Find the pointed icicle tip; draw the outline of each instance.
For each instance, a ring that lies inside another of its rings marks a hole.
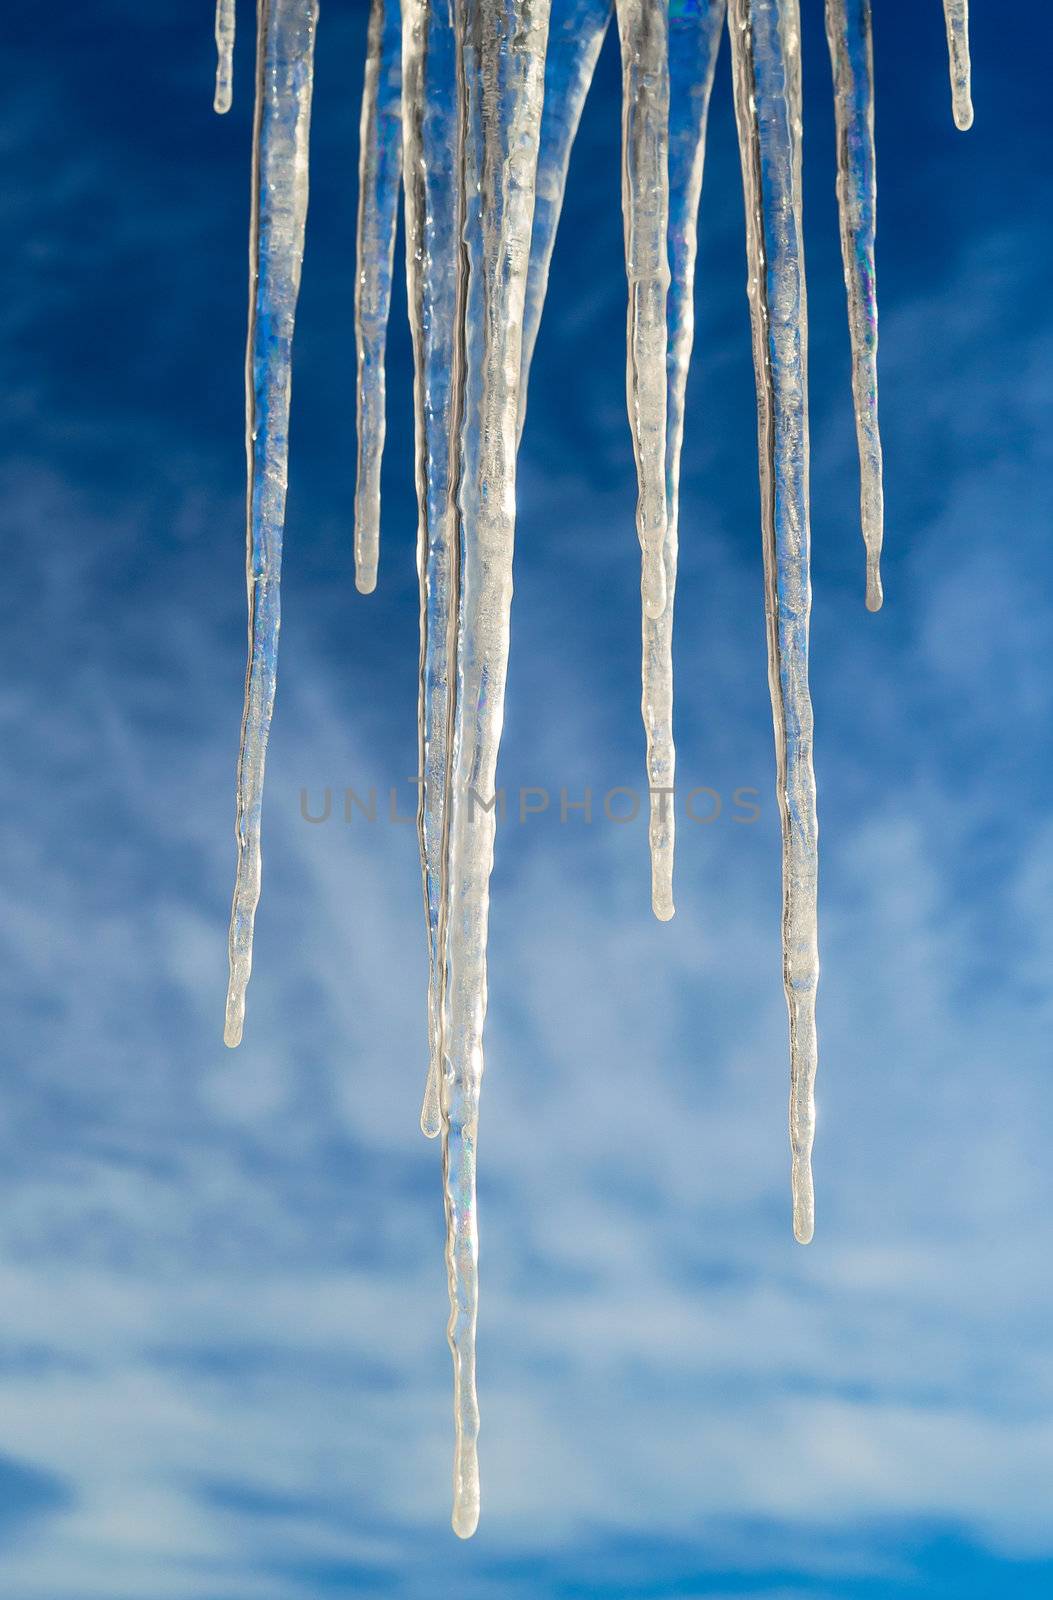
[[[442,1130],[442,1119],[439,1086],[439,1073],[436,1065],[433,1061],[429,1068],[420,1116],[420,1128],[426,1138],[435,1139]]]
[[[381,468],[386,432],[385,358],[402,162],[401,72],[402,68],[402,27],[398,0],[371,0],[360,128],[359,194],[357,225],[355,296],[357,466],[354,511],[354,547],[357,590],[367,595],[376,588],[380,533]]]
[[[945,23],[947,36],[954,122],[959,131],[967,131],[972,125],[974,116],[971,95],[971,60],[970,56],[968,0],[944,0]]]

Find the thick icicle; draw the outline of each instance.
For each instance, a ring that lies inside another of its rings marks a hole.
[[[520,433],[525,419],[529,374],[547,290],[550,266],[563,202],[570,157],[584,105],[613,10],[613,0],[552,0],[537,178],[535,211],[523,330],[520,411]]]
[[[435,351],[432,377],[424,376],[423,402],[432,416],[434,443],[423,460],[418,451],[418,484],[434,480],[429,517],[434,548],[423,568],[422,606],[421,799],[421,845],[430,954],[429,1014],[432,1045],[420,1127],[431,1138],[441,1127],[435,975],[441,941],[438,930],[442,912],[441,851],[443,793],[436,779],[446,750],[447,673],[448,651],[432,647],[436,636],[445,641],[449,612],[448,529],[440,507],[445,503],[446,455],[435,456],[444,446],[444,407],[448,403],[452,285],[446,283],[429,342]],[[550,21],[532,239],[523,328],[519,420],[521,434],[525,416],[530,366],[541,318],[573,142],[613,8],[613,0],[557,0]],[[445,185],[447,152],[452,149],[456,120],[452,92],[438,89],[426,106],[434,147],[424,159],[424,180],[433,196],[429,225],[434,236],[442,226],[441,206],[452,207],[452,198],[437,186],[437,171]],[[447,82],[445,52],[430,63],[431,82]],[[432,55],[443,38],[441,18],[429,22]],[[407,188],[407,258],[425,248],[410,240],[410,202]],[[421,258],[432,277],[437,273],[435,242]],[[404,96],[410,98],[408,74],[415,69],[411,55],[403,54]],[[426,289],[420,312],[434,299],[437,291]],[[405,158],[408,185],[410,154],[407,142]],[[447,6],[436,0],[436,7],[448,16]],[[447,245],[443,240],[440,259],[446,260]]]
[[[417,559],[421,598],[421,646],[419,706],[419,831],[429,952],[429,1069],[420,1121],[429,1138],[440,1133],[441,979],[446,913],[444,836],[449,753],[450,679],[455,638],[458,547],[455,469],[460,448],[459,373],[463,365],[463,306],[455,36],[448,0],[403,0],[403,127],[407,292],[414,354],[415,452],[419,521]]]
[[[883,600],[880,566],[883,531],[882,451],[878,421],[877,380],[877,308],[874,253],[876,200],[871,0],[826,0],[826,27],[834,78],[837,143],[837,192],[852,358],[852,383],[861,480],[860,488],[861,520],[867,560],[866,605],[871,612],[880,609]]]
[[[948,43],[953,115],[956,126],[961,130],[968,130],[972,125],[974,117],[971,94],[971,70],[969,38],[968,0],[943,0]]]
[[[252,956],[253,924],[260,891],[260,824],[266,750],[273,706],[280,620],[280,575],[286,491],[292,341],[301,270],[308,195],[308,149],[317,0],[259,0],[250,257],[250,306],[246,374],[248,485],[247,571],[249,619],[249,653],[237,781],[237,872],[229,935],[230,972],[224,1041],[232,1047],[240,1043]]]
[[[355,323],[357,354],[357,469],[354,537],[356,585],[361,593],[371,593],[376,587],[379,551],[381,467],[385,435],[385,345],[390,302],[401,160],[401,70],[402,34],[398,0],[372,0],[360,125],[359,191],[355,293]]]
[[[448,824],[449,910],[443,1002],[443,1159],[451,1313],[448,1330],[454,1365],[456,1439],[453,1528],[462,1538],[472,1535],[479,1517],[475,1351],[477,1304],[476,1148],[486,1002],[486,943],[495,829],[496,768],[503,718],[510,615],[522,329],[529,260],[549,14],[548,0],[461,0],[460,67],[464,114],[464,235],[469,269],[465,315],[466,361],[459,498],[462,540],[453,751]]]
[[[729,0],[729,29],[746,214],[748,281],[758,401],[758,431],[769,675],[776,738],[777,792],[783,835],[783,965],[790,1026],[791,1066],[790,1124],[795,1235],[803,1243],[813,1237],[814,1207],[810,1159],[814,1133],[814,1082],[817,1060],[815,1004],[818,975],[817,920],[817,817],[812,755],[812,713],[807,676],[810,598],[806,347],[807,323],[801,212],[801,110],[799,9],[795,0]]]
[[[669,280],[667,237],[668,219],[668,117],[669,111],[668,14],[666,0],[616,0],[623,70],[622,117],[623,142],[622,187],[626,264],[628,280],[627,397],[638,479],[637,527],[642,553],[641,591],[644,616],[659,617],[666,607],[664,552],[666,528],[666,302]]]
[[[647,768],[651,799],[649,832],[652,872],[652,907],[658,919],[667,920],[674,914],[673,889],[675,810],[672,797],[675,775],[675,750],[672,725],[673,693],[672,635],[678,548],[679,477],[686,388],[694,331],[693,297],[698,211],[701,192],[709,101],[727,0],[703,0],[695,9],[670,10],[669,29],[670,108],[669,113],[669,217],[668,238],[670,281],[666,317],[668,329],[666,455],[667,527],[663,558],[667,605],[659,618],[643,615],[642,706],[647,743]]]
[[[216,0],[215,35],[217,50],[217,67],[214,100],[214,111],[221,114],[230,111],[232,100],[233,53],[235,38],[235,0]]]

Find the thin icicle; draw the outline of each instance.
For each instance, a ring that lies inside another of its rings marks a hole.
[[[669,113],[669,215],[668,238],[670,281],[666,317],[668,329],[666,459],[667,528],[663,556],[667,603],[660,617],[643,616],[642,709],[647,742],[647,766],[650,794],[649,836],[652,872],[652,909],[661,921],[674,915],[673,886],[675,811],[672,799],[675,775],[675,750],[672,725],[673,695],[672,637],[678,552],[679,478],[686,386],[694,333],[693,297],[698,211],[701,192],[709,102],[727,0],[702,0],[697,8],[669,13],[670,108]]]
[[[475,1339],[478,1301],[477,1261],[476,1148],[486,1002],[486,943],[495,829],[496,768],[502,726],[509,637],[522,330],[529,261],[549,15],[548,0],[461,0],[460,71],[464,112],[464,236],[469,270],[465,316],[465,395],[459,492],[462,537],[454,735],[448,826],[449,912],[443,1004],[443,1162],[451,1314],[448,1329],[454,1367],[456,1441],[452,1527],[463,1538],[474,1533],[479,1513]]]
[[[956,126],[964,132],[972,126],[974,116],[971,94],[971,70],[969,38],[968,0],[943,0],[948,43],[953,115]]]
[[[644,616],[659,617],[666,607],[664,552],[667,516],[665,477],[666,449],[666,301],[670,275],[668,263],[668,117],[669,111],[668,14],[666,0],[616,0],[623,70],[622,115],[623,144],[622,188],[626,265],[628,280],[627,397],[638,479],[637,528],[642,554],[641,590]]]
[[[861,479],[860,488],[861,521],[867,561],[866,604],[871,612],[880,609],[883,599],[880,565],[883,531],[882,451],[878,421],[877,376],[877,306],[874,257],[876,198],[871,0],[826,0],[826,27],[834,78],[837,143],[837,193],[852,356],[852,384]]]
[[[818,974],[817,921],[817,820],[812,754],[812,713],[807,677],[810,598],[806,347],[807,322],[801,213],[801,113],[799,9],[795,0],[730,0],[729,27],[746,215],[748,281],[758,401],[758,431],[769,675],[776,738],[777,790],[783,837],[783,965],[790,1026],[791,1066],[790,1125],[795,1236],[803,1243],[812,1239],[814,1205],[810,1159],[814,1133],[814,1082],[817,1062],[815,1003]]]
[[[376,587],[379,551],[381,466],[385,435],[385,348],[390,301],[401,161],[401,72],[402,34],[398,0],[371,0],[360,128],[359,192],[355,294],[355,323],[357,354],[357,469],[354,536],[356,585],[361,593],[371,593]]]
[[[403,129],[407,294],[414,353],[415,453],[419,517],[417,561],[420,584],[419,797],[418,822],[429,952],[429,1067],[421,1118],[421,1129],[431,1138],[440,1132],[441,979],[446,910],[444,831],[448,782],[451,659],[455,645],[458,542],[454,471],[459,453],[459,417],[454,414],[461,386],[455,376],[463,364],[463,309],[460,238],[455,34],[447,0],[403,0]]]
[[[216,0],[215,35],[217,50],[217,68],[214,99],[214,111],[222,115],[230,110],[232,101],[233,54],[235,38],[235,0]]]
[[[247,570],[249,621],[249,654],[237,781],[237,869],[229,936],[230,973],[224,1041],[232,1047],[240,1043],[251,964],[254,919],[260,892],[260,824],[266,750],[274,699],[280,616],[280,576],[286,493],[292,338],[301,271],[308,195],[308,149],[317,0],[259,0],[250,247],[250,305],[246,371],[248,482]]]
[[[524,319],[519,427],[521,435],[526,413],[529,373],[542,315],[572,149],[582,113],[613,10],[613,0],[552,0],[536,190],[536,201]]]

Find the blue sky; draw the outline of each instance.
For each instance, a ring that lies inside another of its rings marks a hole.
[[[244,1046],[221,1045],[244,625],[241,420],[252,24],[242,16],[232,117],[212,118],[209,7],[59,4],[27,9],[6,24],[2,454],[0,912],[4,1028],[0,1185],[0,1571],[16,1600],[318,1600],[334,1594],[508,1600],[1037,1598],[1053,1582],[1050,1099],[1053,837],[1049,808],[1051,355],[1048,16],[1031,6],[1027,34],[974,7],[974,131],[953,130],[939,5],[877,4],[881,378],[887,476],[886,609],[866,615],[833,173],[829,71],[817,0],[805,0],[806,215],[811,317],[816,753],[822,837],[817,1241],[794,1246],[789,1216],[785,1020],[778,959],[778,845],[764,651],[752,387],[737,159],[724,54],[711,119],[683,479],[677,649],[679,777],[725,797],[718,820],[680,826],[676,921],[650,917],[645,827],[540,818],[501,831],[494,885],[488,1063],[481,1127],[483,1526],[469,1547],[449,1533],[449,1382],[437,1151],[415,1128],[425,1060],[424,942],[413,828],[302,821],[299,792],[400,784],[416,765],[417,602],[404,294],[393,307],[381,584],[366,600],[352,586],[352,248],[364,7],[326,0],[319,38],[308,249],[297,339],[282,659],[265,820],[265,882]],[[525,433],[503,782],[572,791],[640,785],[638,562],[626,422],[616,57],[609,40],[575,156]],[[759,820],[736,826],[727,800],[738,786],[759,790]]]

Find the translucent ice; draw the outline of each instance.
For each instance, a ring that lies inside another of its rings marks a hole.
[[[303,254],[308,194],[308,149],[317,5],[314,0],[263,0],[258,9],[256,122],[254,136],[250,262],[250,315],[246,372],[248,487],[247,567],[249,648],[237,783],[237,869],[229,936],[230,973],[224,1040],[232,1047],[240,1043],[252,960],[253,928],[261,881],[260,829],[266,750],[274,701],[280,618],[280,584],[287,478],[292,341]]]

